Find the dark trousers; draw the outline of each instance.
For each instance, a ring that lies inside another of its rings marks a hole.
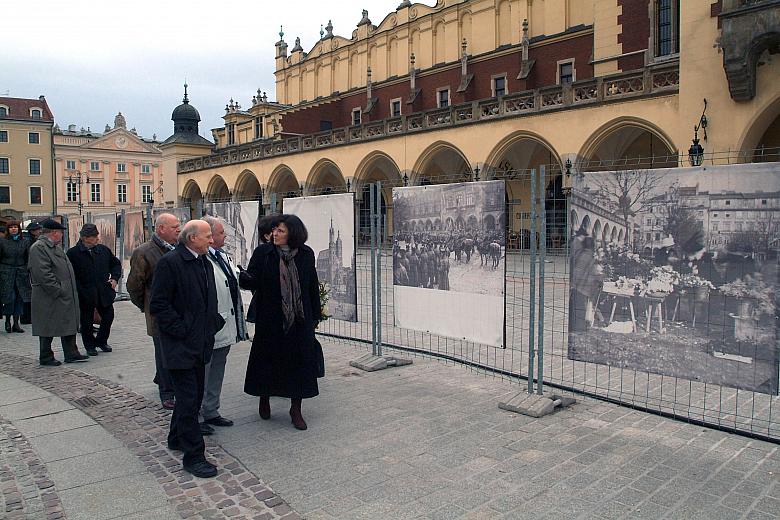
[[[114,312],[113,305],[103,306],[94,306],[80,303],[80,323],[82,339],[85,348],[91,350],[107,344],[110,333],[111,326],[114,319]],[[100,316],[101,321],[97,335],[94,334],[93,327],[95,309]]]
[[[61,338],[62,347],[65,359],[71,359],[79,355],[76,343],[76,336],[75,335],[63,336]],[[51,347],[53,341],[53,337],[44,337],[39,337],[40,353],[39,359],[41,363],[53,360],[55,357]]]
[[[205,460],[205,446],[198,419],[204,391],[205,367],[201,365],[190,369],[169,369],[170,376],[173,384],[176,403],[171,419],[168,441],[169,445],[178,445],[184,453],[183,458],[183,464],[186,465]]]
[[[160,340],[158,336],[153,336],[156,372],[153,382],[158,385],[159,394],[161,402],[166,400],[170,400],[174,398],[174,390],[173,385],[169,371],[164,367],[162,359],[162,349]]]

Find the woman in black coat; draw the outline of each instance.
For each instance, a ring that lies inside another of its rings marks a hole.
[[[301,400],[318,395],[319,354],[314,331],[321,317],[319,294],[319,283],[316,270],[314,251],[304,244],[309,235],[301,220],[293,215],[281,215],[273,232],[273,243],[264,244],[255,249],[248,267],[244,288],[256,291],[256,331],[250,352],[244,389],[246,393],[260,397],[259,414],[264,420],[270,417],[270,396],[291,398],[290,413],[293,425],[303,431],[308,427],[301,414]]]
[[[2,312],[5,316],[5,332],[23,333],[24,331],[19,324],[20,317],[23,313],[23,304],[31,301],[31,287],[27,267],[29,254],[30,242],[22,236],[19,221],[12,221],[7,224],[7,236],[0,239],[0,298],[2,305]],[[10,323],[13,316],[13,325]]]

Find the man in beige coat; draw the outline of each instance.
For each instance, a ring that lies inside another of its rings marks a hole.
[[[137,307],[145,314],[147,333],[153,340],[155,352],[156,373],[153,381],[158,385],[160,399],[163,407],[172,411],[175,404],[173,386],[169,373],[163,366],[160,341],[155,321],[149,310],[149,304],[151,296],[151,290],[155,268],[160,258],[169,251],[174,249],[180,230],[180,221],[175,215],[168,213],[162,213],[155,220],[155,231],[151,239],[134,250],[130,262],[130,270],[126,286],[132,302]]]
[[[43,232],[40,239],[30,247],[28,266],[32,285],[31,313],[32,321],[32,336],[39,336],[40,348],[40,365],[57,366],[61,364],[55,357],[51,348],[53,337],[60,337],[66,363],[87,361],[88,357],[79,352],[76,343],[76,335],[79,329],[79,306],[74,271],[61,245],[64,227],[54,220],[48,219],[41,222]]]

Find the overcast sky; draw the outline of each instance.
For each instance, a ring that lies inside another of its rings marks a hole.
[[[188,81],[190,100],[201,114],[200,133],[211,140],[211,128],[222,126],[225,105],[231,97],[246,108],[251,106],[251,98],[258,88],[267,92],[269,100],[275,100],[274,63],[274,45],[279,39],[280,24],[284,27],[285,39],[291,49],[299,35],[307,53],[319,38],[320,25],[332,19],[335,34],[350,38],[365,8],[375,25],[396,8],[401,0],[363,0],[359,2],[328,2],[308,0],[289,2],[174,0],[130,0],[126,1],[86,0],[2,0],[3,65],[0,69],[0,96],[31,98],[45,95],[57,123],[64,128],[71,124],[102,132],[120,110],[126,117],[128,128],[135,127],[140,135],[165,140],[172,132],[171,112],[182,101],[184,78]]]

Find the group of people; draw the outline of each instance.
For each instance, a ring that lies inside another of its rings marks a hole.
[[[299,218],[293,215],[265,216],[258,225],[264,243],[256,248],[246,270],[235,265],[223,249],[225,238],[224,222],[208,215],[201,220],[191,220],[182,227],[176,215],[164,213],[157,217],[152,238],[133,252],[127,286],[132,302],[145,313],[147,329],[155,348],[156,378],[163,407],[173,410],[168,438],[169,449],[183,452],[183,468],[197,477],[214,477],[217,473],[216,467],[206,459],[203,436],[214,433],[213,426],[230,427],[234,422],[220,415],[220,398],[227,357],[233,344],[248,339],[246,321],[256,323],[244,387],[245,393],[260,397],[258,411],[261,419],[271,418],[270,396],[291,398],[290,417],[294,427],[301,430],[308,429],[301,410],[302,399],[318,395],[317,378],[325,374],[322,351],[313,333],[322,315],[314,253],[305,243],[308,238],[307,230]],[[254,293],[245,318],[240,288],[250,290]]]

